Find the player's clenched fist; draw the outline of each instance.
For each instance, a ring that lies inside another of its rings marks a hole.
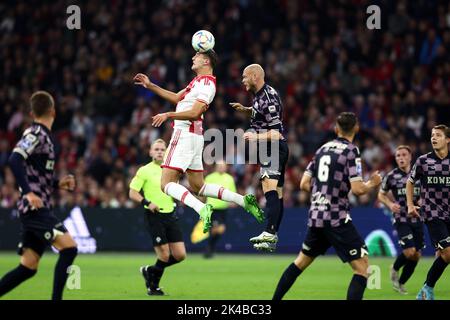
[[[134,80],[134,84],[140,85],[148,89],[151,85],[152,83],[149,78],[145,74],[139,73],[132,79]]]
[[[379,172],[380,171],[376,171],[370,178],[370,180],[372,183],[372,185],[376,187],[377,186],[381,184],[382,180],[382,178]]]
[[[73,191],[75,188],[76,184],[75,177],[72,175],[68,175],[64,177],[59,181],[59,188],[62,189],[69,191]]]

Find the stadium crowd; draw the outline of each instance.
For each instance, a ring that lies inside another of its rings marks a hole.
[[[57,166],[59,174],[73,173],[77,180],[76,192],[59,196],[57,206],[133,207],[128,195],[128,184],[138,167],[148,161],[148,149],[151,141],[161,137],[168,142],[172,130],[170,122],[161,128],[151,127],[151,116],[175,108],[132,82],[133,75],[143,71],[155,82],[173,91],[178,91],[188,84],[193,75],[190,69],[193,52],[190,42],[192,34],[199,29],[209,29],[215,36],[220,61],[217,70],[217,94],[205,117],[204,128],[248,128],[248,120],[234,111],[227,103],[237,101],[250,105],[251,97],[240,84],[243,67],[251,63],[259,63],[266,69],[266,81],[278,90],[284,102],[284,120],[290,151],[285,187],[285,207],[308,204],[308,197],[297,188],[303,171],[317,148],[332,136],[335,117],[340,111],[354,111],[360,119],[361,130],[356,142],[360,147],[365,172],[388,172],[393,166],[393,153],[397,145],[409,144],[416,156],[429,151],[429,131],[435,124],[448,122],[450,107],[450,6],[436,1],[381,1],[381,30],[370,30],[366,26],[368,1],[256,1],[250,0],[216,1],[166,0],[162,1],[78,1],[82,15],[80,31],[66,28],[68,2],[4,1],[0,4],[0,207],[13,208],[19,195],[7,163],[8,156],[23,131],[30,123],[28,100],[34,90],[47,90],[56,97],[57,117],[53,129],[59,155]],[[255,192],[263,202],[256,166],[230,165],[230,171],[235,177],[239,192]],[[373,195],[353,200],[365,206],[375,201]]]

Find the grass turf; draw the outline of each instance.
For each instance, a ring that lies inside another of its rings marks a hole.
[[[283,271],[293,260],[296,255],[265,255],[261,254],[247,255],[218,255],[211,259],[206,260],[200,255],[191,253],[186,261],[167,269],[161,282],[161,286],[168,295],[163,297],[147,297],[143,279],[139,272],[139,266],[146,264],[154,264],[155,254],[127,253],[99,253],[94,255],[79,255],[74,263],[81,269],[81,290],[65,290],[64,298],[82,300],[113,299],[150,299],[167,300],[226,299],[235,300],[271,299],[274,290]],[[284,299],[303,299],[307,300],[324,299],[345,299],[348,285],[352,275],[349,265],[342,263],[337,256],[325,256],[317,259],[310,268],[301,275]],[[433,258],[423,258],[418,265],[414,274],[406,286],[410,295],[402,296],[392,290],[389,278],[389,267],[394,261],[390,258],[374,258],[370,258],[370,264],[379,266],[381,273],[381,289],[366,290],[365,299],[372,300],[376,299],[385,300],[412,300],[424,282],[427,272],[433,261]],[[57,255],[47,252],[42,259],[37,275],[6,295],[1,299],[49,299],[52,290],[53,270]],[[437,284],[435,291],[436,299],[450,299],[450,270],[446,270]],[[0,255],[0,276],[17,266],[19,257],[13,253],[3,251]]]

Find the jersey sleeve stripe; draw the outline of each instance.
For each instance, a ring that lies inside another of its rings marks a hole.
[[[13,152],[15,152],[23,156],[25,160],[26,159],[28,158],[28,155],[23,149],[19,148],[15,148],[14,147]]]

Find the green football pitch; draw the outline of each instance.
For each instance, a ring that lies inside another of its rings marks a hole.
[[[147,297],[143,279],[139,271],[140,265],[153,264],[155,260],[155,254],[119,253],[99,253],[94,255],[79,255],[75,262],[80,271],[79,283],[75,277],[70,281],[73,286],[79,285],[79,289],[65,290],[64,298],[82,300],[112,299],[117,300],[126,299],[187,300],[234,299],[245,300],[260,299],[265,300],[271,298],[280,276],[289,263],[293,261],[295,255],[272,255],[268,254],[238,255],[219,254],[212,259],[204,259],[200,254],[191,254],[183,263],[167,268],[160,285],[168,295],[161,297]],[[308,300],[325,299],[345,299],[348,285],[352,275],[349,265],[343,263],[335,256],[319,257],[311,267],[302,274],[285,297],[285,299],[304,299]],[[365,291],[365,299],[376,300],[412,300],[420,288],[432,263],[432,258],[423,258],[406,286],[410,294],[402,296],[392,290],[389,278],[389,267],[393,260],[392,258],[370,258],[370,264],[378,267],[368,283],[372,288]],[[2,298],[6,299],[46,299],[50,298],[53,279],[53,269],[58,255],[47,252],[42,259],[37,275]],[[436,299],[450,299],[450,269],[448,269],[440,279],[435,290]],[[0,276],[17,265],[19,257],[11,252],[2,252],[0,256]],[[378,282],[377,274],[381,275]]]

